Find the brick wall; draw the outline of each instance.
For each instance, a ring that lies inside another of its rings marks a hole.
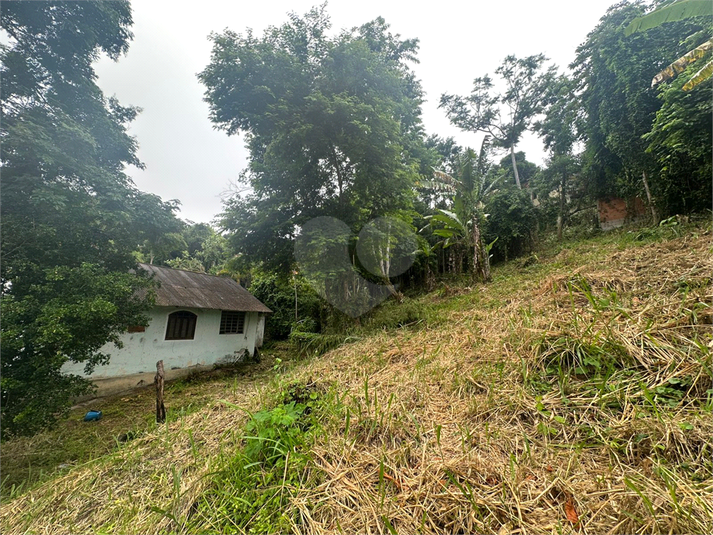
[[[598,199],[597,203],[600,225],[603,230],[610,230],[621,226],[628,222],[638,221],[645,216],[647,212],[646,206],[640,198],[636,197],[628,202],[622,198],[614,197]]]

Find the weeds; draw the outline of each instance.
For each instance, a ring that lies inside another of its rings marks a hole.
[[[359,340],[359,338],[355,336],[334,335],[293,331],[290,335],[290,341],[294,344],[297,349],[298,353],[302,356],[308,355],[313,356],[318,356],[323,354],[344,344]]]
[[[287,531],[296,520],[295,513],[289,506],[290,499],[303,482],[305,469],[309,461],[309,449],[318,418],[314,411],[319,408],[325,390],[313,383],[295,383],[285,386],[279,397],[281,401],[275,407],[250,414],[242,438],[244,446],[232,455],[221,456],[218,462],[219,468],[211,478],[210,486],[200,497],[188,531],[212,532],[279,533]],[[226,403],[236,409],[242,408]]]
[[[623,229],[552,253],[538,251],[539,261],[523,271],[514,263],[494,268],[492,285],[451,289],[449,298],[432,294],[414,302],[422,308],[415,324],[375,329],[364,320],[358,339],[318,358],[279,362],[279,375],[270,371],[275,362],[266,350],[265,368],[272,380],[235,382],[232,377],[213,393],[213,402],[158,429],[150,429],[91,466],[78,466],[2,506],[2,521],[6,531],[159,532],[286,532],[315,535],[337,532],[426,533],[481,532],[575,533],[711,532],[713,528],[713,437],[710,314],[710,230],[700,228],[696,237],[679,224],[676,238],[667,227],[640,241]],[[317,388],[312,377],[334,386]],[[90,491],[94,500],[90,509],[85,502]],[[395,310],[387,304],[381,314]]]

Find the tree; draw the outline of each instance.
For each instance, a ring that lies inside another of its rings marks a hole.
[[[668,189],[661,181],[660,165],[652,153],[646,151],[649,143],[642,137],[649,133],[661,103],[649,82],[660,70],[690,47],[684,38],[704,28],[693,19],[673,22],[627,37],[624,31],[631,21],[644,14],[645,6],[642,2],[621,2],[611,8],[577,51],[577,58],[572,65],[584,116],[582,134],[586,139],[583,161],[583,173],[587,176],[590,191],[594,196],[613,195],[629,197],[646,195],[652,208],[656,206],[658,192]],[[699,34],[698,40],[706,38]]]
[[[220,227],[230,232],[229,239],[237,252],[287,272],[292,261],[292,251],[299,226],[318,216],[337,216],[354,231],[371,218],[410,206],[417,162],[412,155],[421,140],[420,111],[422,92],[407,62],[414,61],[418,42],[392,35],[381,18],[331,38],[327,34],[330,24],[323,5],[302,17],[292,14],[285,25],[269,28],[261,38],[248,31],[244,36],[230,31],[212,35],[213,49],[210,63],[198,77],[206,87],[205,100],[210,104],[210,119],[228,134],[245,133],[251,161],[241,180],[251,186],[253,193],[226,201]]]
[[[564,74],[551,80],[546,89],[549,94],[548,103],[543,118],[535,124],[535,130],[543,140],[545,147],[550,153],[550,158],[546,169],[539,175],[538,188],[544,199],[548,199],[551,191],[557,190],[559,198],[557,220],[557,234],[558,240],[562,240],[564,227],[568,218],[568,180],[580,172],[581,166],[580,159],[573,154],[573,148],[578,139],[578,133],[581,129],[580,103],[575,92],[576,88],[576,82]]]
[[[569,224],[570,218],[574,213],[580,211],[584,208],[581,204],[586,198],[580,186],[581,167],[581,158],[577,155],[570,153],[558,153],[552,152],[544,168],[538,175],[535,187],[538,193],[539,204],[538,208],[541,213],[552,212],[548,209],[552,208],[556,215],[556,227],[557,239],[561,241],[563,237],[564,228]],[[555,191],[557,195],[556,200],[551,197]]]
[[[396,213],[391,216],[377,218],[364,225],[359,234],[356,249],[357,256],[361,265],[371,274],[377,276],[393,296],[400,301],[403,296],[396,289],[391,279],[404,273],[412,266],[418,248],[417,239],[414,228],[411,226],[409,214],[401,214],[403,219],[398,218]]]
[[[428,218],[435,234],[444,238],[443,247],[447,247],[457,242],[463,242],[473,251],[472,266],[473,279],[488,282],[491,278],[490,272],[489,249],[483,242],[482,226],[486,217],[483,211],[484,201],[498,181],[487,183],[486,178],[489,165],[487,160],[488,140],[486,135],[478,155],[471,149],[467,149],[459,155],[453,174],[434,169],[434,177],[430,184],[432,189],[448,195],[452,202],[452,210],[439,209],[438,213]],[[437,222],[440,226],[433,226]]]
[[[151,228],[140,217],[147,203],[159,210],[156,199],[138,191],[123,171],[126,164],[142,165],[136,157],[136,141],[126,133],[126,126],[139,110],[122,106],[114,99],[106,99],[97,85],[92,63],[103,52],[115,60],[126,51],[130,40],[131,12],[128,2],[3,2],[0,20],[11,41],[2,48],[2,203],[2,264],[0,268],[2,323],[1,421],[3,433],[30,433],[51,422],[68,407],[73,398],[89,390],[90,382],[61,372],[64,362],[85,362],[88,370],[107,359],[99,350],[107,342],[118,341],[118,334],[131,325],[145,324],[151,284],[146,278],[128,273],[136,264],[131,253]]]
[[[265,328],[265,334],[268,339],[277,340],[286,339],[293,331],[312,332],[320,332],[323,327],[321,319],[323,303],[311,285],[300,275],[287,276],[255,269],[249,289],[252,294],[273,311]]]
[[[158,196],[151,194],[143,194],[136,209],[141,218],[142,230],[136,256],[139,260],[152,264],[164,264],[169,260],[179,257],[188,246],[182,234],[187,225],[174,215],[181,204],[176,200],[163,202]]]
[[[708,0],[679,0],[671,4],[656,9],[651,13],[635,19],[627,26],[625,33],[627,35],[657,27],[668,22],[673,22],[696,17],[713,17],[713,4]],[[669,80],[684,70],[690,64],[706,56],[709,51],[713,49],[713,39],[709,39],[686,53],[657,74],[652,81],[652,87],[664,81]],[[689,91],[701,83],[713,76],[713,61],[709,58],[689,79],[682,87],[682,91]]]
[[[170,267],[205,273],[217,274],[222,271],[229,259],[227,240],[209,225],[202,223],[195,224],[189,223],[184,228],[180,235],[181,240],[186,246],[179,256],[165,260],[164,263]]]
[[[517,151],[514,155],[521,184],[531,186],[534,179],[539,171],[538,165],[528,160],[524,151]],[[496,164],[491,169],[491,171],[499,175],[504,184],[516,184],[514,180],[514,173],[512,165],[512,157],[509,155],[504,157]]]
[[[546,59],[544,55],[540,54],[519,59],[512,55],[506,57],[501,66],[495,70],[505,82],[505,93],[492,94],[494,81],[487,75],[474,79],[472,92],[468,97],[446,94],[441,95],[440,106],[446,109],[446,113],[452,124],[464,130],[474,132],[484,132],[492,138],[494,145],[510,150],[514,178],[518,188],[522,189],[515,153],[515,148],[522,135],[530,126],[533,119],[541,110],[544,103],[542,87],[553,75],[555,67],[551,67],[543,73],[541,69]],[[503,109],[507,110],[505,118],[501,116]]]
[[[537,224],[537,216],[536,209],[528,193],[511,186],[502,188],[492,193],[486,200],[484,204],[484,209],[489,215],[483,233],[483,239],[493,244],[493,257],[506,260],[522,254],[530,248],[534,241],[534,230]]]
[[[688,72],[666,84],[661,85],[658,95],[661,105],[655,116],[651,131],[644,135],[644,141],[648,143],[646,150],[657,162],[659,169],[657,180],[652,180],[652,192],[666,208],[669,214],[683,214],[711,209],[713,165],[713,133],[711,129],[711,115],[713,111],[713,84],[709,80],[688,91],[683,91],[683,87],[687,82],[689,74],[697,69],[696,65],[691,65]]]

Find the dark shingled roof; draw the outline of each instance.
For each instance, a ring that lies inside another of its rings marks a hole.
[[[160,285],[156,292],[156,305],[163,306],[173,306],[234,311],[259,312],[264,312],[268,313],[272,311],[231,278],[215,276],[142,263],[138,265],[153,275]]]

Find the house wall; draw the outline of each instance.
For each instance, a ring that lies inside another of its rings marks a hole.
[[[109,365],[96,367],[93,374],[86,376],[93,379],[126,376],[148,372],[155,373],[157,360],[163,360],[166,371],[191,367],[208,366],[218,363],[228,363],[241,356],[246,349],[251,355],[254,351],[258,332],[259,314],[255,312],[246,312],[243,334],[219,334],[221,310],[212,310],[175,307],[155,307],[150,313],[151,321],[143,333],[125,333],[121,335],[122,348],[118,348],[113,344],[107,344],[101,348],[101,352],[111,354]],[[165,336],[169,314],[180,310],[190,311],[197,315],[194,340],[165,340]],[[85,376],[83,363],[67,363],[63,368],[64,372]]]
[[[632,222],[640,219],[646,215],[646,206],[640,198],[636,197],[628,204],[623,198],[616,198],[607,198],[599,199],[597,203],[598,207],[599,219],[602,230],[609,230],[623,226],[627,222]]]
[[[266,318],[264,314],[260,314],[258,320],[258,324],[257,328],[256,335],[255,347],[259,348],[263,346],[265,322]]]

